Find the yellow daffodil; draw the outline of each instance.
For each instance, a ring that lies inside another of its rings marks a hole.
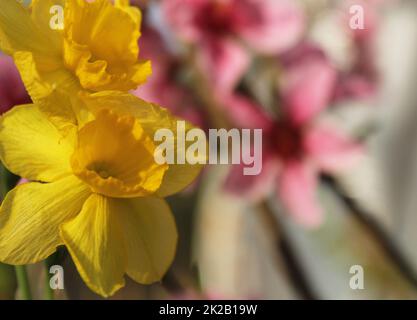
[[[201,166],[157,164],[154,160],[155,145],[152,139],[159,128],[167,128],[176,133],[176,120],[166,110],[143,101],[129,94],[104,92],[85,96],[79,100],[89,108],[83,123],[78,126],[69,123],[65,134],[54,126],[36,104],[17,106],[0,118],[0,157],[5,166],[12,172],[33,181],[18,186],[7,194],[0,208],[0,261],[16,265],[34,263],[45,259],[61,245],[66,245],[82,278],[91,289],[102,296],[110,296],[124,285],[124,273],[141,284],[148,284],[160,280],[172,262],[175,252],[177,237],[176,226],[170,210],[163,197],[177,192],[187,186],[197,176]]]
[[[138,8],[129,6],[129,0],[117,0],[113,2],[108,0],[33,0],[29,9],[16,0],[8,0],[1,3],[0,16],[0,49],[13,57],[27,89],[33,100],[37,102],[55,92],[73,95],[82,90],[93,92],[108,90],[128,91],[143,83],[151,73],[150,62],[138,60],[139,49],[138,42],[140,35],[141,13]],[[59,24],[59,10],[55,8],[63,8],[63,24]]]

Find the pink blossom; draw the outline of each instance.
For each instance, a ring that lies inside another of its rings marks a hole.
[[[318,120],[318,115],[329,106],[337,79],[336,73],[324,56],[313,50],[307,50],[308,54],[302,55],[293,54],[298,62],[287,60],[284,69],[284,83],[280,89],[282,98],[282,113],[277,118],[267,114],[257,105],[246,97],[233,95],[226,97],[223,102],[230,114],[230,118],[236,120],[235,124],[243,128],[263,128],[263,170],[259,176],[242,176],[242,169],[238,166],[233,167],[226,182],[226,189],[240,195],[245,194],[256,200],[266,196],[274,186],[283,204],[292,215],[299,223],[309,227],[315,227],[321,224],[323,218],[322,211],[317,198],[317,188],[319,176],[321,172],[332,174],[352,166],[363,155],[363,147],[353,141],[332,124]]]
[[[19,73],[13,62],[12,58],[11,58],[0,53],[0,114],[4,113],[14,106],[22,104],[29,103],[30,99],[21,80]]]
[[[301,36],[304,28],[304,19],[301,11],[294,1],[283,0],[163,0],[162,5],[164,14],[170,26],[183,41],[194,45],[197,52],[197,60],[202,71],[216,90],[223,92],[230,92],[237,84],[248,68],[251,60],[247,46],[253,51],[264,54],[274,54],[283,52],[295,45]]]
[[[345,0],[343,4],[343,12],[346,12],[342,19],[341,24],[346,27],[346,32],[351,35],[354,46],[354,52],[352,53],[355,57],[352,67],[348,70],[340,74],[338,83],[335,92],[335,101],[347,99],[372,99],[377,92],[379,77],[375,60],[375,52],[376,40],[378,35],[378,31],[380,27],[380,15],[379,11],[385,6],[397,0]],[[352,19],[349,8],[354,5],[363,8],[364,28],[351,29],[350,25],[350,19]]]
[[[356,72],[350,72],[352,73],[341,74],[336,88],[334,97],[335,101],[339,101],[348,99],[361,100],[368,100],[374,98],[377,90],[377,80],[372,76],[371,78],[369,75],[363,74]]]
[[[281,92],[283,99],[283,106],[292,116],[290,120],[297,124],[304,123],[327,107],[333,96],[337,78],[337,72],[333,65],[327,59],[322,51],[316,47],[308,43],[302,43],[282,57],[281,62],[283,64],[284,74],[281,80]]]

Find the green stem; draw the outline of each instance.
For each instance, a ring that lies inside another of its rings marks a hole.
[[[44,261],[45,267],[45,289],[44,287],[45,293],[45,299],[48,300],[54,300],[54,292],[50,285],[50,274],[49,272],[50,264],[48,260],[48,259]]]
[[[0,263],[0,300],[4,300],[5,299],[10,300],[15,299],[15,296],[17,288],[17,283],[15,271],[13,266]]]
[[[1,163],[0,166],[0,180],[1,178],[0,185],[0,202],[3,199],[9,190],[8,185],[8,173],[4,166]]]
[[[26,268],[23,264],[19,266],[15,266],[16,275],[19,289],[20,290],[21,298],[24,300],[31,300],[32,298],[28,277],[27,273]]]

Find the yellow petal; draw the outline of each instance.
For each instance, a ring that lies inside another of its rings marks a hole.
[[[74,75],[64,67],[61,60],[56,57],[50,58],[43,56],[35,57],[33,53],[26,51],[19,51],[13,55],[16,65],[20,72],[23,81],[33,101],[38,105],[40,109],[57,128],[65,133],[68,131],[68,128],[77,124],[77,119],[83,115],[72,108],[77,105],[70,101],[76,98],[80,87],[78,81]]]
[[[52,29],[50,23],[52,19],[47,19],[52,17],[57,11],[52,7],[57,6],[64,8],[66,0],[31,0],[30,6],[31,8],[31,15],[32,19],[38,26],[42,26],[42,29]]]
[[[131,6],[130,5],[130,0],[115,0],[114,3],[115,3],[115,7],[117,7],[123,10],[129,14],[140,27],[142,20],[142,14],[139,8]]]
[[[13,57],[26,88],[34,102],[38,102],[51,94],[55,91],[69,93],[70,96],[76,94],[80,88],[78,80],[65,66],[62,57],[62,31],[50,29],[49,23],[53,16],[50,12],[52,5],[62,5],[65,0],[32,0],[31,15],[29,9],[25,8],[15,0],[10,0],[2,4],[0,12],[0,43],[4,42],[3,49]],[[54,107],[56,109],[64,109],[62,105]]]
[[[135,88],[139,85],[145,83],[150,75],[152,74],[152,68],[151,61],[147,60],[141,60],[133,66],[127,75],[128,79],[131,79],[132,84],[126,84],[126,87],[132,87],[134,83],[135,85],[136,83]],[[117,88],[112,89],[117,91]]]
[[[57,28],[58,26],[59,19],[62,19],[62,26],[63,28],[63,16],[65,4],[65,0],[31,0],[31,15],[32,19],[39,29],[45,34],[49,41],[49,46],[54,46],[54,51],[60,51],[61,49],[63,36],[62,35],[62,28]]]
[[[59,225],[75,216],[81,209],[82,205],[90,193],[89,189],[74,176],[69,176],[56,182],[46,184],[36,183],[27,183],[18,186],[7,194],[0,209],[0,261],[10,264],[22,264],[35,263],[46,258],[55,251],[57,246],[62,244],[59,234]]]
[[[111,200],[97,194],[92,194],[89,199],[85,202],[81,212],[77,217],[61,226],[61,236],[71,255],[81,276],[90,289],[105,297],[113,295],[119,289],[124,286],[124,276],[126,265],[126,254],[124,244],[122,231],[119,224],[119,213],[113,205]]]
[[[33,101],[38,105],[40,109],[57,128],[63,131],[67,131],[67,126],[75,125],[82,120],[83,114],[82,110],[76,109],[79,104],[72,102],[77,99],[78,93],[81,88],[75,76],[62,65],[62,61],[55,59],[46,59],[42,57],[37,58],[30,52],[21,51],[14,54],[14,60],[19,71],[26,88],[31,96]]]
[[[138,40],[140,33],[140,25],[133,18],[122,9],[114,7],[108,0],[97,0],[90,3],[84,0],[68,0],[67,3],[65,19],[66,27],[66,31],[71,33],[72,40],[82,45],[87,45],[96,59],[105,60],[111,65],[119,65],[123,63],[133,64],[137,59],[138,55]]]
[[[56,56],[52,57],[41,55],[35,56],[32,52],[26,51],[18,51],[13,56],[16,65],[20,73],[26,88],[34,102],[40,102],[56,91],[70,95],[76,95],[81,88],[76,78],[70,71],[66,69],[62,61]],[[56,106],[57,109],[63,106]]]
[[[65,67],[62,57],[62,31],[50,29],[49,23],[53,16],[50,12],[52,5],[62,5],[65,0],[36,0],[32,1],[31,12],[16,1],[11,0],[2,4],[0,15],[0,43],[3,43],[3,49],[13,57],[26,88],[35,103],[48,96],[55,91],[69,93],[70,96],[76,94],[80,88],[77,78]],[[63,105],[55,106],[55,109],[63,109]]]
[[[177,242],[177,233],[175,221],[169,207],[164,200],[155,198],[137,198],[135,199],[112,199],[116,204],[117,210],[117,214],[120,219],[122,227],[124,231],[125,240],[128,256],[127,274],[136,281],[143,284],[149,284],[160,280],[166,272],[174,259]]]
[[[74,150],[75,136],[70,133],[64,138],[53,125],[46,118],[35,105],[23,105],[14,108],[3,116],[0,120],[0,157],[2,161],[10,171],[27,179],[47,182],[56,180],[71,173],[70,157]]]
[[[83,113],[73,109],[74,106],[78,106],[73,101],[76,97],[67,94],[63,92],[57,90],[53,90],[46,98],[40,99],[36,103],[39,109],[56,128],[64,135],[65,135],[77,126],[81,117],[82,117]]]
[[[130,6],[130,0],[116,0],[114,2],[116,7],[117,6],[122,7],[129,6]]]
[[[112,91],[108,91],[87,95],[81,95],[82,101],[87,109],[91,110],[92,113],[98,113],[104,107],[108,108],[116,112],[123,114],[127,114],[135,116],[149,137],[153,138],[156,131],[163,128],[171,130],[174,135],[176,144],[177,130],[177,121],[181,120],[175,117],[166,109],[155,104],[149,103],[130,94]],[[169,165],[169,168],[165,174],[160,188],[157,193],[162,197],[168,196],[176,193],[182,190],[190,184],[199,175],[203,165],[179,164],[174,165]],[[190,124],[186,123],[186,133],[194,127]],[[187,148],[193,142],[186,142],[185,148]]]
[[[0,49],[10,55],[14,52],[19,51],[24,51],[45,52],[48,47],[47,39],[41,30],[34,23],[31,18],[29,10],[16,0],[1,1],[0,20]]]

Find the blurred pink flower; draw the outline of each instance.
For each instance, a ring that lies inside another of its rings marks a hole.
[[[283,70],[283,75],[281,78],[280,91],[283,101],[283,107],[288,114],[291,114],[291,121],[297,125],[304,123],[324,109],[328,107],[333,96],[337,78],[337,71],[320,49],[309,43],[302,43],[281,57],[281,62]]]
[[[346,14],[341,21],[342,25],[346,26],[347,32],[351,34],[353,41],[355,52],[354,51],[355,58],[351,69],[340,74],[339,80],[335,92],[335,101],[347,99],[372,99],[377,94],[378,82],[379,78],[375,58],[376,41],[380,23],[380,11],[383,6],[396,1],[394,0],[345,0],[343,4],[343,10]],[[349,28],[349,21],[352,17],[349,13],[349,8],[353,5],[359,5],[363,8],[364,16],[364,29],[355,29]]]
[[[197,51],[197,61],[201,69],[215,89],[224,92],[230,92],[237,84],[249,66],[251,57],[244,43],[253,51],[264,54],[274,54],[282,52],[292,47],[301,37],[304,27],[304,18],[302,12],[294,2],[289,0],[163,0],[162,6],[165,17],[168,23],[183,41],[194,44]]]
[[[374,98],[377,90],[377,80],[373,76],[371,77],[368,75],[361,73],[353,72],[351,73],[341,74],[335,92],[335,101],[350,100],[366,100]]]
[[[13,59],[8,56],[4,55],[0,53],[0,115],[7,111],[11,108],[16,105],[28,103],[31,101],[22,82],[18,71],[14,64]]]
[[[133,93],[144,100],[159,104],[171,110],[174,114],[183,118],[200,127],[204,127],[204,120],[202,112],[194,101],[192,92],[185,87],[181,86],[180,75],[178,74],[179,68],[179,63],[176,59],[167,49],[160,34],[155,30],[145,26],[142,31],[142,35],[140,39],[141,57],[151,60],[152,64],[152,74],[146,83],[138,87]]]
[[[293,53],[292,58],[286,59],[284,66],[284,83],[281,88],[282,102],[282,113],[277,120],[263,112],[261,107],[243,96],[232,95],[225,98],[223,102],[235,124],[243,128],[263,128],[263,170],[259,176],[242,176],[242,169],[238,166],[233,167],[227,179],[225,186],[227,190],[240,195],[245,194],[256,200],[266,196],[275,185],[278,195],[284,205],[297,222],[308,227],[315,227],[321,224],[323,216],[316,194],[319,174],[323,172],[331,174],[344,169],[354,164],[363,155],[363,149],[361,145],[354,142],[334,126],[317,119],[318,114],[329,106],[336,81],[336,72],[325,58],[319,51],[304,47],[301,51]]]

